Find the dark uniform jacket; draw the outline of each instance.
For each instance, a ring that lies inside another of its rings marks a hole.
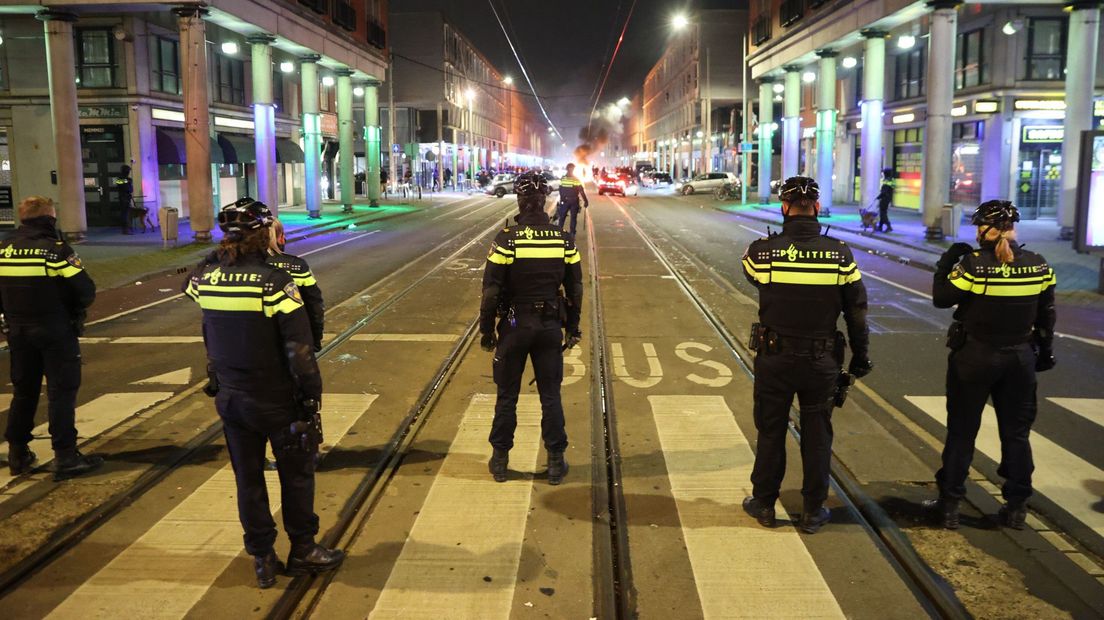
[[[130,207],[133,196],[133,180],[129,177],[119,177],[114,180],[115,188],[118,193],[119,203],[124,207]]]
[[[209,361],[222,386],[245,391],[295,391],[298,398],[321,400],[322,382],[313,350],[314,341],[304,303],[297,287],[288,273],[265,263],[263,256],[242,257],[232,265],[203,261],[184,283],[183,292],[197,302],[203,310],[203,333]]]
[[[759,289],[760,299],[759,319],[762,325],[783,336],[816,339],[834,338],[838,316],[843,313],[853,356],[864,359],[868,353],[867,294],[851,250],[844,242],[820,234],[821,227],[814,216],[794,216],[786,219],[782,233],[752,242],[742,260],[746,278]]]
[[[55,323],[66,323],[83,319],[84,311],[94,302],[96,289],[93,281],[83,268],[81,261],[69,245],[58,239],[55,219],[51,217],[39,217],[25,221],[14,234],[0,243],[0,308],[9,324],[25,325]]]
[[[933,300],[936,307],[945,308],[958,305],[953,317],[964,324],[968,335],[987,343],[998,346],[1007,346],[1026,343],[1031,340],[1033,330],[1037,330],[1048,346],[1052,337],[1056,318],[1055,307],[1056,276],[1043,257],[1013,244],[1014,262],[1006,265],[1000,262],[989,248],[967,254],[949,271],[937,272],[934,277]]]
[[[516,225],[506,227],[496,236],[487,259],[483,280],[483,294],[480,315],[480,331],[492,334],[497,311],[515,304],[542,302],[557,303],[561,286],[567,303],[567,328],[570,333],[578,330],[581,312],[582,296],[581,257],[570,236],[552,224],[545,213],[537,211],[517,215]]]
[[[570,175],[566,175],[561,178],[559,190],[560,202],[564,204],[575,205],[580,204],[581,198],[585,192],[582,182],[576,177]]]
[[[298,256],[282,253],[275,254],[270,252],[269,256],[266,262],[270,265],[288,272],[299,289],[309,318],[316,351],[320,349],[323,337],[325,308],[322,293],[306,261]]]

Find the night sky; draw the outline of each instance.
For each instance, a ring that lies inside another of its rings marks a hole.
[[[494,3],[552,120],[572,147],[589,115],[594,93],[633,0],[446,0],[443,4],[448,19],[464,32],[500,71],[514,78],[515,88],[528,93],[528,88],[489,4]],[[662,53],[671,31],[670,20],[674,14],[701,8],[732,8],[738,0],[637,0],[620,52],[614,63],[599,104],[613,103],[622,97],[630,97],[642,87],[644,77]],[[415,10],[433,2],[416,0],[392,0],[392,10]]]

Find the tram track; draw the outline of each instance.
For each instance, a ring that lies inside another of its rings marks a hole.
[[[834,492],[843,502],[882,553],[913,592],[917,599],[934,618],[963,619],[972,617],[955,594],[953,588],[931,569],[912,545],[906,536],[875,500],[863,491],[861,483],[833,453],[831,484]],[[733,333],[692,284],[685,274],[658,245],[652,235],[645,231],[622,203],[613,201],[628,223],[671,276],[718,336],[742,370],[753,380],[754,374],[752,365],[748,361],[753,355]],[[666,241],[676,248],[684,257],[725,290],[736,291],[734,285],[695,256],[681,244],[665,234]],[[800,442],[798,411],[792,408],[789,431]],[[652,228],[660,228],[648,220]]]
[[[47,542],[0,573],[0,599],[24,581],[70,549],[117,514],[192,460],[221,436],[222,424],[216,421],[198,432],[168,458],[150,467],[140,475],[124,490],[53,533]],[[499,229],[506,214],[497,212],[449,237],[421,256],[431,256],[464,238],[470,240],[431,265],[429,269],[344,329],[326,344],[316,357],[321,361],[328,358],[346,342],[375,321],[389,309],[447,268],[459,257]],[[409,434],[402,429],[411,427],[432,402],[456,362],[472,341],[476,323],[473,321],[442,364],[434,378],[424,390],[418,404],[404,420],[388,445],[401,441]],[[382,289],[419,263],[413,261],[345,299],[339,307]],[[196,396],[206,382],[202,381],[192,385],[157,407],[163,411]],[[374,469],[364,480],[380,479],[381,465]],[[374,481],[363,492],[358,486],[358,493],[370,494]],[[107,442],[109,430],[95,439]],[[380,463],[393,463],[393,459],[385,458]]]

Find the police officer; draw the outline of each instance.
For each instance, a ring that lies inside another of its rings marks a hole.
[[[219,228],[226,234],[216,252],[217,262],[203,261],[187,279],[182,289],[203,309],[203,330],[215,397],[237,483],[237,501],[246,550],[254,557],[258,586],[270,588],[282,567],[273,550],[277,532],[271,515],[263,470],[266,445],[271,443],[280,477],[283,521],[292,545],[285,570],[288,575],[323,572],[336,568],[344,558],[344,552],[323,547],[315,542],[319,520],[313,509],[315,456],[321,439],[321,423],[317,415],[322,393],[322,381],[313,351],[314,340],[300,292],[288,272],[266,264],[272,218],[267,206],[247,198],[226,207],[218,215]]]
[[[1026,501],[1032,493],[1031,476],[1034,469],[1029,434],[1037,412],[1036,373],[1054,368],[1053,333],[1055,322],[1055,275],[1042,256],[1022,249],[1016,241],[1014,223],[1019,220],[1018,210],[1009,201],[995,200],[981,204],[972,216],[980,249],[976,250],[966,243],[955,243],[939,258],[933,284],[933,304],[941,309],[957,306],[948,336],[947,405],[947,439],[942,455],[942,468],[935,474],[940,498],[925,503],[937,511],[945,528],[954,529],[959,526],[959,503],[966,493],[965,486],[984,407],[991,396],[996,413],[1003,455],[997,473],[1006,479],[1001,491],[1005,502],[997,517],[1003,525],[1021,530],[1027,515]]]
[[[133,205],[133,182],[131,178],[131,168],[127,165],[122,165],[119,176],[114,181],[115,189],[117,193],[118,202],[122,215],[123,221],[122,230],[123,234],[129,235],[133,234],[133,224],[131,208]]]
[[[512,447],[517,422],[516,407],[527,357],[532,359],[542,408],[542,437],[548,453],[548,480],[550,485],[560,485],[569,468],[563,454],[568,444],[560,392],[563,373],[563,351],[576,345],[582,336],[579,330],[582,298],[581,257],[571,238],[551,223],[544,210],[548,189],[546,180],[537,172],[525,172],[514,182],[520,211],[515,225],[504,228],[494,239],[485,267],[480,315],[481,347],[486,351],[494,351],[493,375],[497,388],[497,398],[489,441],[494,449],[488,467],[495,480],[501,483],[507,479],[508,452]],[[496,315],[499,320],[495,334]]]
[[[325,306],[321,291],[307,261],[300,257],[285,252],[286,238],[283,224],[279,219],[273,218],[267,263],[289,273],[301,293],[310,322],[315,353],[321,350],[324,327]]]
[[[882,170],[883,178],[878,195],[877,195],[879,219],[877,225],[877,231],[893,232],[892,226],[889,219],[889,209],[892,203],[895,190],[894,185],[894,171],[890,168],[886,168]]]
[[[566,167],[566,174],[560,179],[559,200],[556,213],[556,225],[563,229],[569,213],[571,218],[570,233],[574,238],[576,231],[577,218],[580,210],[580,203],[584,209],[589,207],[589,201],[582,182],[574,175],[575,163],[569,163]]]
[[[96,470],[102,465],[103,458],[83,455],[77,449],[77,431],[75,427],[75,403],[81,380],[81,356],[78,339],[87,310],[95,298],[95,285],[71,247],[59,240],[54,202],[46,197],[30,196],[17,206],[21,225],[12,236],[0,243],[0,305],[10,353],[10,375],[13,391],[5,437],[9,447],[8,466],[12,476],[30,471],[37,458],[29,446],[44,375],[47,381],[49,431],[56,461],[54,479],[61,480]]]
[[[760,294],[759,322],[753,326],[751,348],[757,352],[754,364],[754,418],[758,434],[756,456],[751,479],[754,494],[743,501],[744,510],[765,527],[775,526],[775,506],[786,467],[785,446],[789,411],[795,394],[799,400],[803,475],[803,509],[799,525],[805,533],[815,534],[832,516],[824,505],[828,492],[833,431],[831,421],[833,402],[844,356],[845,340],[836,327],[841,311],[845,319],[852,356],[848,371],[857,378],[868,374],[873,366],[868,357],[867,294],[850,248],[841,241],[822,235],[817,217],[820,209],[818,184],[811,178],[798,176],[787,179],[779,189],[784,220],[782,233],[752,242],[742,259],[746,276]]]

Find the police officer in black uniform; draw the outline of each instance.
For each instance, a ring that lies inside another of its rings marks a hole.
[[[554,486],[561,483],[569,467],[563,455],[568,443],[560,394],[563,373],[563,351],[578,344],[582,296],[581,257],[571,237],[552,224],[544,210],[548,182],[538,173],[525,172],[516,179],[515,186],[520,212],[514,225],[504,228],[494,239],[485,267],[480,315],[481,347],[486,351],[494,351],[493,376],[498,389],[495,413],[489,440],[494,450],[488,467],[495,480],[501,483],[507,479],[508,452],[512,447],[517,422],[516,407],[527,357],[532,359],[542,408],[542,436],[548,455],[548,482]]]
[[[78,339],[87,310],[95,298],[95,285],[71,247],[59,239],[54,202],[47,197],[31,196],[17,206],[21,225],[12,236],[0,243],[0,305],[10,353],[10,371],[13,393],[5,437],[9,446],[8,466],[13,476],[30,471],[37,457],[29,448],[43,377],[47,379],[49,433],[56,460],[54,479],[61,480],[93,471],[102,465],[102,457],[82,455],[77,449],[77,431],[75,427],[75,403],[81,380],[81,354]]]
[[[123,221],[122,230],[123,234],[129,235],[133,234],[133,215],[132,211],[133,203],[133,181],[131,177],[131,168],[127,165],[122,165],[119,176],[114,181],[115,189],[117,193],[118,202],[122,215]]]
[[[1029,434],[1037,413],[1036,373],[1054,368],[1053,340],[1055,320],[1055,275],[1042,256],[1021,248],[1016,241],[1014,225],[1019,219],[1018,210],[1008,201],[994,200],[983,203],[973,213],[972,222],[977,228],[978,251],[963,242],[952,245],[938,261],[933,284],[933,303],[938,308],[957,306],[947,342],[950,349],[946,382],[947,398],[947,439],[942,455],[942,467],[936,474],[940,497],[925,504],[938,512],[944,527],[955,530],[959,524],[959,503],[966,493],[965,485],[985,404],[991,396],[998,422],[1002,457],[997,473],[1006,479],[1001,491],[1005,502],[997,518],[1003,525],[1021,530],[1027,515],[1026,501],[1032,493],[1031,476],[1034,469]]]
[[[322,293],[306,260],[300,257],[285,252],[286,238],[282,221],[273,217],[267,263],[289,273],[301,293],[309,319],[314,340],[315,353],[321,350],[323,336],[325,307]]]
[[[560,197],[556,212],[556,223],[562,230],[570,215],[570,235],[575,236],[578,215],[580,211],[580,205],[584,208],[589,207],[589,200],[585,192],[584,186],[581,180],[574,176],[575,164],[570,162],[566,167],[566,174],[561,178],[558,192]]]
[[[284,569],[273,551],[277,531],[270,511],[264,475],[265,446],[271,442],[279,473],[284,525],[292,544],[285,571],[289,576],[335,569],[344,560],[344,552],[323,547],[315,542],[319,522],[313,508],[315,459],[321,439],[321,423],[318,414],[322,393],[322,381],[313,351],[314,339],[300,293],[289,273],[266,264],[272,217],[267,206],[247,198],[224,208],[217,219],[224,238],[216,253],[217,262],[203,261],[184,283],[183,291],[203,308],[203,334],[213,381],[208,393],[215,393],[217,411],[221,418],[237,484],[237,499],[246,550],[254,557],[258,584],[262,589],[273,586],[277,572]]]
[[[803,509],[799,525],[805,533],[816,533],[832,516],[824,504],[828,491],[833,433],[831,415],[844,356],[845,340],[836,327],[841,311],[845,319],[852,356],[848,371],[855,377],[866,376],[873,366],[868,357],[867,294],[849,246],[822,233],[817,217],[820,209],[818,184],[811,178],[798,176],[787,179],[779,190],[784,221],[782,233],[752,242],[742,260],[747,279],[760,290],[759,322],[753,326],[751,348],[755,351],[754,418],[758,434],[756,456],[752,474],[753,494],[743,501],[744,510],[767,528],[775,525],[775,505],[785,472],[785,446],[790,409],[795,394],[799,400],[803,475]]]

